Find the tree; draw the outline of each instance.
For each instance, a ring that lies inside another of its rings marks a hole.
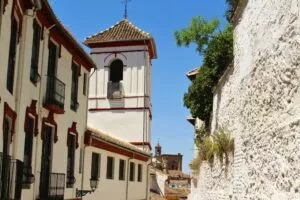
[[[184,46],[188,47],[191,43],[198,45],[196,49],[204,58],[203,64],[198,73],[195,80],[193,80],[187,92],[184,96],[184,105],[191,110],[193,117],[197,117],[205,122],[207,128],[209,123],[212,109],[213,95],[213,89],[225,69],[232,63],[233,57],[233,30],[232,26],[228,25],[222,30],[220,30],[220,24],[219,20],[215,19],[208,21],[201,17],[196,17],[191,20],[190,25],[186,28],[175,32],[175,38],[178,46]]]

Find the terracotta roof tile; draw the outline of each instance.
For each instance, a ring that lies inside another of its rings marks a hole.
[[[84,43],[86,44],[97,43],[111,42],[120,41],[126,41],[145,40],[150,40],[153,38],[152,37],[149,33],[145,32],[131,23],[128,19],[123,19],[113,26],[101,32],[91,36],[87,38],[86,39]]]
[[[111,136],[97,129],[95,129],[90,127],[86,128],[90,131],[93,136],[99,139],[118,146],[129,149],[130,150],[135,152],[140,153],[149,157],[151,156],[151,153],[140,149],[134,145],[133,145],[129,143],[128,142],[116,137]]]

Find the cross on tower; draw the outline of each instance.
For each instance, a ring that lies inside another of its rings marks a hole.
[[[128,6],[128,3],[132,0],[122,0],[122,2],[125,6],[124,17],[126,20],[128,16],[128,8],[127,10]]]

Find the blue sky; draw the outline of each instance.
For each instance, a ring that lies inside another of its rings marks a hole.
[[[184,155],[183,170],[188,173],[189,171],[188,164],[192,158],[193,154],[193,128],[185,119],[190,113],[183,105],[183,96],[191,82],[185,76],[186,72],[198,66],[202,63],[202,59],[196,51],[194,45],[189,48],[177,47],[174,38],[174,31],[186,27],[192,17],[200,15],[208,19],[216,17],[220,19],[225,23],[224,15],[226,7],[225,0],[132,0],[128,7],[128,18],[131,22],[145,31],[150,32],[155,39],[159,58],[153,61],[152,97],[153,109],[152,138],[152,146],[154,147],[159,137],[163,153],[174,154],[180,153]],[[124,7],[120,0],[49,0],[58,17],[81,43],[86,37],[106,29],[113,25],[123,17],[124,11]]]

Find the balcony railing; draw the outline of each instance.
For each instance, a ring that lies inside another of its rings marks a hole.
[[[107,92],[108,90],[107,97],[109,99],[119,99],[123,98],[123,84],[120,82],[110,82],[112,81],[108,82],[108,88]]]
[[[58,107],[62,109],[64,109],[65,93],[65,84],[57,78],[53,76],[48,76],[47,79],[47,88],[46,95],[45,104],[49,105],[53,105]]]
[[[15,200],[21,199],[22,183],[23,164],[24,163],[18,160],[14,160],[9,156],[3,156],[1,152],[0,154],[0,173],[1,177],[0,182],[0,199],[8,199],[12,200],[17,199]]]
[[[64,199],[65,183],[65,174],[61,173],[51,173],[50,176],[49,193],[48,199],[51,200],[62,200]]]

